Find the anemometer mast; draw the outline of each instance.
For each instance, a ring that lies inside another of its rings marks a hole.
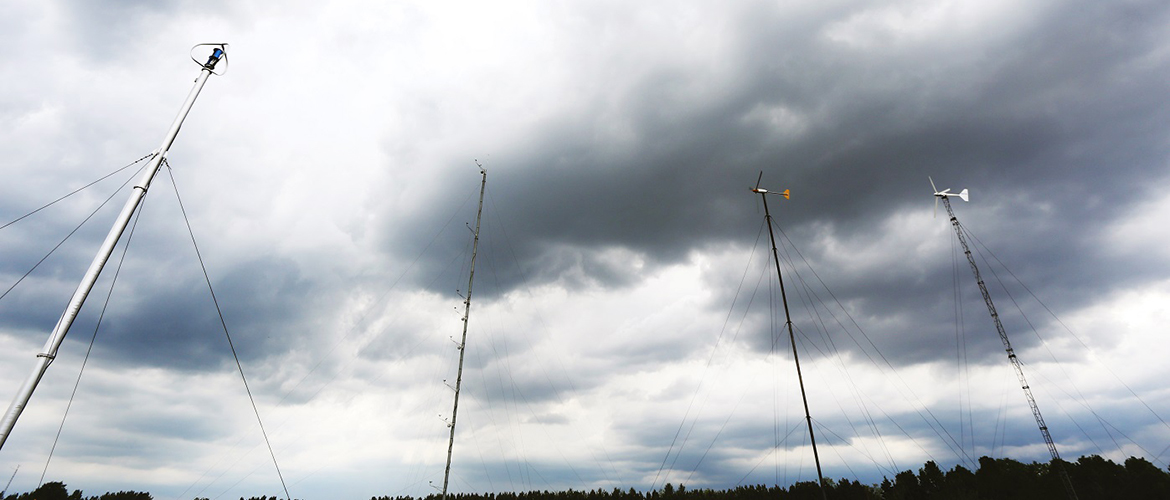
[[[999,336],[1005,348],[1009,360],[1018,378],[1030,408],[1052,458],[1053,466],[1057,468],[1069,499],[1074,500],[1078,499],[1077,495],[1065,468],[1061,464],[1061,460],[1054,441],[1042,416],[1023,371],[1022,367],[1006,333],[985,283],[982,278],[966,239],[962,228],[950,205],[949,196],[960,196],[966,202],[968,198],[966,188],[960,193],[948,193],[949,189],[941,192],[935,190],[936,204],[938,200],[942,201],[970,266]]]
[[[786,297],[785,289],[772,225],[772,218],[768,209],[767,194],[781,195],[786,199],[790,199],[790,193],[787,189],[782,192],[770,192],[759,187],[763,172],[761,172],[756,185],[751,191],[761,195],[765,211],[765,218],[772,247],[772,252],[777,273],[785,313],[786,327],[788,331],[800,388],[805,416],[818,476],[818,486],[823,500],[827,500],[827,495],[812,423],[797,350],[792,323]]]
[[[468,324],[471,306],[472,291],[483,204],[486,187],[486,172],[480,164],[476,162],[480,169],[481,177],[481,187],[474,234],[467,292],[465,299],[465,312],[462,318],[462,337],[458,347],[460,353],[458,366],[456,383],[454,389],[454,401],[451,419],[448,425],[450,432],[449,442],[441,496],[442,500],[446,500],[448,496],[449,475],[451,467],[457,414],[466,346]]]
[[[226,69],[226,43],[213,43],[196,45],[192,51],[199,47],[211,47],[212,51],[206,62],[194,61],[202,67],[200,73],[159,148],[154,154],[140,180],[134,187],[129,200],[127,201],[51,334],[41,353],[37,354],[36,366],[15,397],[0,423],[0,449],[2,447],[40,380],[55,357],[59,348],[121,236],[145,195],[177,135],[182,124],[210,75],[223,73],[215,71],[217,64],[223,61]]]

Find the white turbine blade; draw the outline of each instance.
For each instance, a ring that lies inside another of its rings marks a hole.
[[[969,201],[968,197],[969,197],[968,193],[968,189],[964,188],[958,195],[963,201],[967,202]]]
[[[932,192],[937,193],[938,191],[934,183],[933,184],[933,180],[929,175],[928,178],[929,179],[932,186]]]
[[[937,212],[939,197],[937,196],[933,199],[935,199],[933,218],[937,218]]]

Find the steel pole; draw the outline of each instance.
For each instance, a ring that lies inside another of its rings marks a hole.
[[[785,313],[785,325],[788,331],[801,393],[806,422],[818,476],[818,486],[823,500],[827,500],[827,494],[825,490],[825,483],[823,475],[810,412],[796,344],[793,327],[787,302],[785,290],[774,232],[772,226],[772,219],[768,207],[766,195],[769,191],[760,189],[758,187],[752,191],[759,193],[763,202],[773,255]],[[783,193],[787,198],[787,190]]]
[[[37,359],[33,371],[20,388],[0,423],[0,447],[1,449],[48,367],[55,358],[58,350],[97,279],[138,206],[145,195],[162,162],[175,139],[183,122],[215,66],[224,56],[223,48],[215,48],[211,56],[201,69],[200,73],[163,141],[140,180],[134,187],[131,194],[53,330],[41,353],[36,355]]]

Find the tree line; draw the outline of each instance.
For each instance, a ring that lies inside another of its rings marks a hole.
[[[1120,464],[1096,455],[1079,458],[1076,462],[1022,463],[1013,459],[980,457],[976,471],[958,465],[945,472],[933,461],[926,462],[917,472],[906,470],[886,478],[879,484],[865,484],[849,479],[825,479],[825,495],[828,500],[1065,500],[1067,496],[1057,466],[1062,467],[1068,474],[1080,500],[1170,500],[1170,471],[1160,469],[1144,458],[1131,457]],[[786,486],[751,485],[722,490],[690,488],[666,484],[662,489],[640,492],[634,489],[545,491],[489,493],[460,493],[448,495],[448,500],[821,500],[821,493],[815,481],[805,481]],[[78,489],[70,493],[63,482],[49,482],[28,493],[9,495],[0,500],[154,500],[147,492],[123,491],[87,497]],[[442,500],[441,495],[432,494],[419,498],[408,496],[377,496],[369,500]],[[262,496],[239,500],[282,500],[277,497]]]
[[[1022,463],[1013,459],[981,457],[974,472],[958,464],[946,472],[931,460],[916,472],[905,470],[877,484],[865,484],[849,479],[825,479],[825,496],[829,500],[1065,500],[1069,498],[1054,463]],[[641,492],[631,489],[550,492],[538,491],[517,493],[459,494],[449,495],[448,500],[821,500],[821,493],[815,481],[799,482],[787,487],[762,485],[742,486],[724,490],[694,489],[668,484],[659,490]],[[1096,455],[1082,457],[1075,462],[1059,461],[1068,474],[1080,500],[1170,500],[1170,471],[1160,469],[1144,458],[1131,457],[1120,464]],[[372,497],[371,500],[442,500],[440,495],[431,494],[420,499],[408,496],[388,497]]]
[[[6,496],[3,500],[154,500],[149,493],[129,491],[108,492],[98,496],[85,497],[81,490],[74,490],[71,494],[63,482],[47,482],[31,492]]]

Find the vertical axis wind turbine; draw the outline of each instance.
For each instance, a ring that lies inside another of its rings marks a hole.
[[[127,201],[51,334],[41,353],[37,354],[37,360],[34,370],[22,385],[0,423],[0,449],[4,443],[39,382],[54,359],[60,346],[134,213],[144,197],[176,137],[182,124],[210,75],[223,73],[227,68],[226,43],[197,44],[192,50],[202,46],[212,47],[212,53],[205,63],[191,57],[201,68],[200,73],[159,148],[155,152],[139,182],[134,186],[131,196]],[[215,72],[216,64],[224,60],[224,71]]]
[[[958,195],[964,202],[968,201],[968,190],[964,189],[959,193],[951,193],[949,188],[941,191],[937,190],[932,179],[928,176],[934,191],[936,212],[939,199],[943,203],[963,249],[1000,338],[1005,348],[1009,360],[1016,373],[1031,410],[1052,458],[1052,464],[1057,470],[1070,500],[1077,500],[1077,495],[1065,468],[1061,465],[1062,461],[1025,376],[1022,367],[1006,333],[985,283],[982,278],[964,235],[964,230],[954,214],[948,198]]]
[[[827,500],[823,475],[814,433],[804,384],[791,319],[786,296],[772,223],[772,218],[768,209],[767,195],[771,194],[783,196],[786,200],[790,198],[790,193],[787,189],[782,192],[770,192],[759,187],[763,172],[761,172],[756,185],[751,191],[761,195],[765,211],[765,217],[772,247],[772,252],[777,273],[785,313],[786,327],[788,331],[800,388],[805,416],[818,476],[818,485],[823,500]]]

